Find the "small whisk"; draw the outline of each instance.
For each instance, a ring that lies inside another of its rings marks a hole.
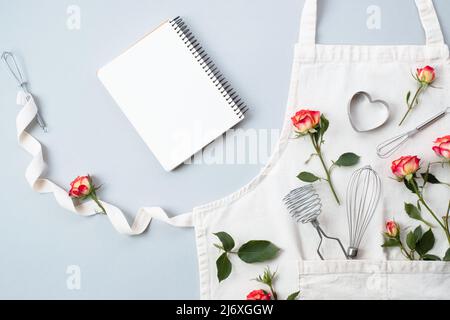
[[[347,191],[346,200],[347,216],[349,232],[349,246],[347,252],[349,258],[356,258],[360,244],[370,222],[373,217],[381,195],[381,180],[377,173],[369,166],[365,166],[355,171],[352,175],[348,184]]]
[[[448,113],[450,113],[450,107],[436,114],[413,129],[397,136],[391,138],[379,144],[376,149],[377,155],[381,158],[386,158],[392,155],[396,151],[410,138],[419,132],[423,130],[445,116]]]
[[[310,223],[315,227],[320,238],[320,241],[317,248],[317,252],[321,260],[324,260],[323,256],[320,251],[322,243],[324,238],[337,241],[345,256],[347,258],[346,250],[338,238],[328,236],[321,227],[317,219],[321,212],[322,206],[319,195],[315,191],[314,186],[310,184],[293,190],[286,195],[283,200],[287,209],[291,215],[297,222],[306,223]]]
[[[1,58],[5,64],[12,76],[19,86],[27,96],[31,95],[27,88],[27,82],[24,77],[18,64],[13,53],[6,51],[2,53]],[[47,128],[45,122],[38,111],[36,118],[37,122],[44,132],[47,132]]]

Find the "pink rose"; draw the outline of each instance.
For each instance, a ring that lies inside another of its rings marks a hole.
[[[449,135],[439,138],[434,141],[433,151],[439,156],[444,158],[450,160],[450,135]]]
[[[419,162],[420,164],[420,159],[416,156],[403,156],[398,159],[393,161],[391,167],[393,174],[401,180],[405,179],[403,178],[409,179],[418,171],[420,167]]]
[[[301,134],[305,134],[314,130],[315,127],[317,127],[320,121],[320,117],[321,115],[319,111],[305,110],[301,110],[297,112],[296,112],[294,116],[292,117],[291,118],[293,126],[295,127],[297,132]]]
[[[429,66],[425,66],[424,68],[418,68],[416,74],[418,81],[424,84],[428,85],[432,83],[435,79],[436,73],[435,75],[435,70],[433,67]]]
[[[78,176],[77,178],[70,183],[71,188],[69,191],[69,196],[75,198],[84,198],[90,195],[92,191],[92,187],[91,178],[88,176]]]
[[[399,235],[400,229],[399,225],[394,221],[392,220],[388,220],[386,223],[386,235],[392,238],[396,238]]]
[[[270,293],[267,293],[263,290],[253,290],[247,295],[246,300],[271,300],[271,296]]]
[[[79,176],[73,180],[70,184],[71,187],[68,193],[70,197],[81,200],[84,200],[89,198],[93,200],[100,208],[102,213],[106,214],[106,211],[104,207],[97,197],[96,191],[100,187],[96,187],[93,183],[92,179],[90,175],[84,176]]]

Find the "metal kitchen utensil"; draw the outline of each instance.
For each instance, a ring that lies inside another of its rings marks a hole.
[[[12,76],[17,82],[19,86],[27,96],[28,100],[30,97],[30,93],[27,88],[27,82],[24,78],[23,73],[17,62],[13,53],[6,51],[2,53],[1,57]],[[45,123],[38,111],[36,118],[39,125],[43,130],[45,132],[47,132],[47,128]]]
[[[348,258],[344,247],[338,238],[328,236],[321,227],[317,219],[321,212],[322,203],[319,196],[315,191],[313,185],[310,184],[297,188],[288,193],[283,199],[284,204],[291,215],[297,222],[306,223],[310,223],[315,227],[320,238],[319,244],[317,248],[317,252],[322,261],[324,259],[320,251],[321,246],[324,238],[336,241],[341,248],[346,258]]]
[[[346,201],[347,217],[349,233],[349,246],[347,252],[348,257],[352,259],[356,258],[360,244],[369,224],[373,217],[381,195],[381,180],[378,174],[369,166],[364,166],[353,173],[349,181],[347,188]]]
[[[349,121],[353,129],[358,132],[365,132],[374,130],[384,125],[388,120],[390,116],[390,109],[389,105],[386,101],[378,99],[372,99],[371,95],[364,91],[359,91],[352,95],[348,103],[347,110]],[[370,105],[374,106],[378,105],[382,107],[385,114],[383,118],[377,122],[373,122],[369,125],[364,126],[360,123],[358,123],[356,118],[354,117],[355,109],[359,99],[362,98],[367,99],[367,105],[370,106]]]
[[[448,113],[450,113],[450,106],[442,111],[436,114],[429,119],[420,124],[420,125],[409,131],[389,139],[379,144],[376,149],[377,155],[381,158],[386,158],[393,154],[397,150],[410,138],[419,132],[423,130],[445,116]]]

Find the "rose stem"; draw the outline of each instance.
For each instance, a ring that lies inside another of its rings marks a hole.
[[[416,92],[410,104],[408,104],[408,108],[407,111],[403,117],[399,124],[400,127],[408,115],[411,111],[415,102],[417,99],[419,94],[425,86],[421,85],[420,86]]]
[[[316,152],[320,160],[326,175],[326,180],[328,183],[335,199],[338,204],[339,205],[340,205],[340,201],[337,195],[332,182],[331,177],[331,176],[323,158],[321,150],[320,145],[317,145],[312,134],[310,134],[310,137]]]
[[[447,238],[449,245],[450,243],[450,234],[448,228],[440,221],[432,210],[425,201],[421,194],[420,194],[418,189],[415,183],[411,183],[415,192],[419,199],[419,200],[425,207],[433,217],[443,229]]]
[[[444,220],[446,228],[448,231],[449,229],[449,223],[450,207],[450,199],[449,202],[447,210],[445,217],[445,222]]]
[[[274,300],[278,300],[278,298],[277,294],[272,285],[269,285],[269,289],[271,293]]]
[[[93,199],[95,203],[99,206],[102,211],[103,214],[106,214],[106,211],[98,199],[94,190],[91,194],[92,201]]]
[[[410,255],[404,247],[401,241],[400,242],[400,249],[402,253],[406,258],[410,260],[414,260],[414,255],[412,251]]]

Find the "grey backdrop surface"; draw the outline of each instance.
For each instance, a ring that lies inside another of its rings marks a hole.
[[[36,128],[32,131],[44,144],[49,165],[48,176],[61,185],[67,185],[77,174],[92,173],[103,185],[100,196],[125,210],[130,221],[140,206],[161,205],[172,215],[188,211],[194,206],[225,196],[249,181],[260,169],[262,165],[186,165],[168,174],[163,170],[96,78],[96,70],[165,19],[179,15],[183,16],[204,46],[250,107],[249,117],[240,128],[273,129],[281,127],[287,95],[292,55],[303,1],[299,0],[212,0],[137,0],[133,1],[79,0],[18,0],[12,1],[0,0],[0,50],[12,50],[25,60],[32,91],[38,97],[42,112],[49,125],[50,132],[46,135]],[[24,170],[31,158],[16,143],[15,118],[19,109],[15,105],[15,87],[2,67],[0,71],[0,144],[1,148],[0,213],[0,298],[61,298],[65,299],[116,298],[197,299],[199,294],[196,254],[193,230],[178,229],[153,221],[149,232],[137,237],[120,236],[103,216],[82,218],[62,210],[50,195],[40,195],[33,192],[24,180]],[[413,0],[319,0],[318,40],[322,43],[393,44],[421,44],[425,41]],[[445,0],[434,0],[447,41],[450,36],[450,3]],[[81,290],[68,290],[66,269],[70,264],[81,267]],[[81,30],[67,29],[67,7],[76,4],[81,10]],[[381,29],[370,29],[365,25],[369,16],[366,11],[371,4],[381,8]]]

